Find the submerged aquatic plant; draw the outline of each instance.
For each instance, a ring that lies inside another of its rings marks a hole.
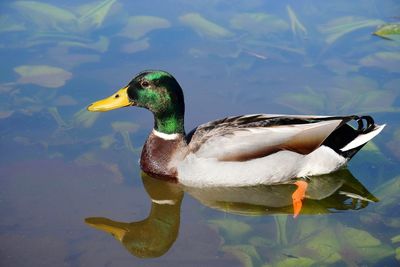
[[[17,29],[27,34],[27,41],[20,45],[23,47],[29,47],[44,44],[52,43],[61,44],[66,46],[79,47],[83,47],[101,52],[106,51],[108,46],[108,39],[101,35],[97,41],[87,37],[89,31],[100,28],[103,24],[112,6],[118,0],[103,0],[75,7],[75,9],[66,9],[53,5],[36,1],[18,1],[11,3],[11,7],[16,10],[24,23],[24,28],[17,27]],[[11,24],[8,28],[15,29],[17,24]]]
[[[276,242],[267,241],[273,237],[267,236],[260,237],[256,230],[246,231],[246,235],[239,238],[231,239],[225,230],[227,225],[232,225],[240,223],[233,219],[229,222],[226,218],[227,223],[222,225],[221,234],[224,240],[224,245],[220,248],[223,252],[231,254],[237,258],[246,266],[317,266],[335,264],[345,264],[349,266],[362,263],[367,264],[373,264],[385,258],[395,255],[395,249],[388,245],[384,244],[378,239],[366,231],[348,226],[346,226],[339,222],[330,222],[323,219],[318,219],[304,218],[295,223],[297,225],[291,225],[290,236],[286,234],[286,216],[280,216],[275,222],[279,230],[276,235],[279,240]],[[397,241],[397,236],[393,240]]]
[[[305,36],[309,33],[308,32],[306,28],[299,20],[296,14],[289,4],[286,7],[290,20],[291,24],[291,28],[293,35],[297,36],[297,35],[305,37],[303,36]]]
[[[56,107],[50,107],[47,109],[56,122],[59,128],[68,128],[69,126],[61,116]]]
[[[397,52],[385,51],[381,51],[383,52],[377,52],[371,55],[368,55],[364,57],[360,60],[360,63],[364,66],[371,67],[375,67],[383,69],[389,72],[394,72],[399,73],[400,71],[400,54]]]
[[[95,122],[99,116],[99,114],[93,114],[92,112],[88,112],[86,109],[82,109],[74,114],[72,123],[76,126],[82,126],[86,128],[90,128]]]
[[[170,28],[171,24],[168,20],[160,17],[152,16],[130,16],[127,21],[125,27],[117,34],[133,41],[124,42],[121,48],[122,52],[129,53],[133,53],[145,50],[149,48],[150,46],[149,38],[146,36],[151,32],[155,30]]]
[[[23,84],[30,83],[38,85],[49,88],[57,88],[63,86],[67,80],[68,80],[72,77],[72,73],[69,72],[61,68],[52,66],[44,65],[23,65],[14,68],[14,71],[20,75],[20,77],[17,82]]]
[[[205,18],[199,13],[187,13],[187,14],[180,16],[179,19],[182,23],[188,26],[198,33],[201,36],[209,38],[217,38],[215,39],[224,38],[229,38],[235,36],[232,32],[225,28]]]
[[[135,153],[137,152],[137,149],[135,149],[131,141],[129,134],[135,132],[139,129],[139,125],[126,121],[116,121],[111,124],[111,125],[114,131],[118,133],[120,133],[123,138],[124,142],[126,148],[132,152]]]
[[[274,15],[269,14],[260,12],[256,13],[242,13],[236,14],[230,19],[230,23],[231,27],[238,30],[242,30],[253,35],[258,36],[264,36],[275,32],[278,33],[288,30],[289,26],[287,22],[280,18]]]
[[[169,28],[172,24],[166,19],[154,16],[132,16],[128,18],[127,23],[124,28],[120,31],[119,35],[135,40],[137,40],[143,37],[150,32],[154,30],[161,29]]]
[[[399,112],[399,109],[395,107],[395,96],[398,94],[393,90],[382,90],[367,77],[359,76],[349,76],[351,77],[338,79],[334,81],[331,89],[322,91],[307,87],[296,92],[282,94],[278,99],[279,103],[292,109],[302,113],[336,113],[340,112],[344,113],[373,112]],[[350,91],[348,88],[352,88]]]
[[[326,39],[325,39],[328,44],[332,44],[345,35],[357,30],[368,27],[371,27],[379,25],[383,23],[383,21],[376,19],[370,19],[355,17],[347,16],[349,17],[343,17],[332,20],[326,24],[319,27],[320,32],[326,35]]]
[[[380,37],[384,39],[395,40],[400,41],[400,23],[390,23],[382,25],[373,33],[373,34]]]

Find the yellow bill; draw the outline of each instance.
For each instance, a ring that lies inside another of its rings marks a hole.
[[[121,241],[127,232],[125,228],[126,224],[126,223],[117,222],[110,220],[106,218],[97,217],[93,217],[91,218],[86,218],[85,221],[87,224],[95,228],[106,232],[111,234],[117,239]]]
[[[127,92],[128,87],[124,87],[116,92],[116,93],[107,98],[98,101],[93,103],[87,107],[88,111],[97,112],[103,112],[123,107],[134,105],[133,101],[129,99]]]

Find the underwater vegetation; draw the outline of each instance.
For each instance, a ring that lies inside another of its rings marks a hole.
[[[23,47],[28,47],[46,44],[55,42],[67,46],[76,47],[83,47],[96,50],[103,52],[107,50],[108,44],[108,39],[101,35],[97,41],[86,37],[89,32],[101,27],[111,8],[117,0],[105,0],[75,7],[71,10],[62,8],[46,3],[35,1],[16,1],[12,3],[10,7],[16,10],[22,19],[18,22],[10,18],[5,20],[12,25],[5,26],[4,32],[21,31],[26,33],[28,42],[24,42]],[[21,28],[15,25],[23,25]]]
[[[57,88],[63,86],[67,80],[69,80],[72,76],[71,72],[66,71],[61,68],[44,65],[25,65],[19,66],[14,68],[14,71],[20,75],[20,77],[17,81],[17,83],[22,84],[30,83],[49,88]]]
[[[3,205],[0,239],[7,253],[15,252],[24,253],[21,244],[31,247],[34,257],[20,257],[36,266],[47,266],[40,261],[50,253],[34,245],[40,242],[47,248],[57,248],[48,258],[57,257],[63,262],[49,261],[49,265],[93,266],[114,265],[110,258],[119,258],[95,230],[88,233],[82,219],[93,215],[114,218],[113,222],[130,221],[120,218],[123,209],[114,202],[127,199],[126,213],[136,219],[145,218],[148,198],[140,184],[138,158],[144,141],[152,126],[147,115],[127,113],[123,110],[107,114],[91,113],[85,110],[86,104],[124,85],[134,72],[147,68],[161,68],[173,72],[182,82],[187,99],[187,125],[196,125],[215,117],[250,112],[342,115],[352,113],[372,115],[387,126],[380,137],[368,144],[348,167],[379,202],[347,199],[338,206],[328,200],[323,204],[308,198],[304,215],[295,220],[291,218],[291,208],[286,207],[277,214],[261,205],[251,209],[246,205],[197,197],[188,190],[181,208],[182,229],[170,251],[150,264],[165,266],[179,266],[185,259],[188,266],[397,266],[400,260],[400,217],[399,213],[400,167],[400,55],[398,5],[395,1],[305,1],[301,4],[293,2],[211,0],[207,1],[159,1],[158,6],[148,1],[99,0],[62,2],[58,1],[3,1],[0,5],[0,53],[2,58],[0,84],[0,152],[1,164],[0,194]],[[140,266],[145,263],[129,255],[125,263]],[[52,202],[60,204],[44,210]],[[49,218],[49,212],[62,215]],[[95,259],[103,260],[102,264],[92,263]],[[87,210],[98,207],[91,215]],[[76,223],[71,229],[67,223]],[[72,235],[63,240],[65,233]]]
[[[399,38],[400,32],[400,23],[387,23],[389,24],[384,24],[379,27],[373,34],[385,39],[394,40],[400,40]]]

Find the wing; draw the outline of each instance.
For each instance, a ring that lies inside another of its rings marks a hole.
[[[339,117],[313,116],[266,115],[264,114],[251,115],[232,117],[214,121],[201,125],[188,134],[189,149],[193,153],[200,157],[211,158],[216,158],[222,161],[243,161],[266,156],[281,150],[288,150],[303,154],[307,154],[318,148],[331,133],[343,124],[354,118],[353,116]]]

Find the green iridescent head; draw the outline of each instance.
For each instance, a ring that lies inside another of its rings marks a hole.
[[[154,128],[158,131],[168,134],[177,133],[184,133],[184,99],[182,90],[180,86],[173,76],[164,71],[154,70],[140,72],[127,86],[121,89],[111,96],[105,99],[96,102],[88,107],[88,111],[106,111],[127,106],[134,106],[143,107],[149,110],[154,114],[155,122]]]

